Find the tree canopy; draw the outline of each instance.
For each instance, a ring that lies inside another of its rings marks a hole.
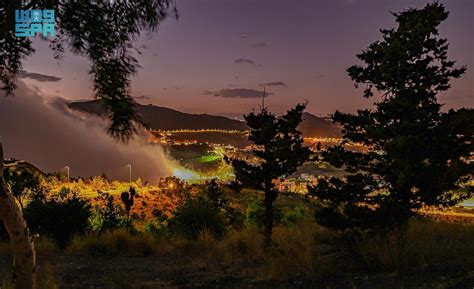
[[[316,214],[320,222],[328,226],[343,228],[352,227],[386,228],[404,224],[416,211],[424,206],[435,206],[452,205],[467,197],[472,188],[461,190],[472,176],[474,163],[468,161],[473,150],[474,110],[466,108],[444,112],[438,100],[439,93],[450,89],[450,79],[459,78],[466,70],[466,66],[455,67],[455,61],[448,60],[448,41],[438,36],[438,26],[449,16],[443,4],[433,3],[421,9],[409,9],[400,13],[394,13],[398,27],[381,30],[383,40],[375,42],[357,56],[364,64],[351,66],[347,71],[356,86],[365,85],[364,97],[375,97],[379,98],[372,109],[358,110],[356,115],[337,111],[332,118],[343,127],[343,143],[323,153],[324,160],[336,166],[344,167],[349,175],[344,178],[323,178],[316,187],[310,188],[310,192],[322,202],[322,209]],[[368,152],[348,151],[344,145],[348,143],[361,143],[367,148]]]

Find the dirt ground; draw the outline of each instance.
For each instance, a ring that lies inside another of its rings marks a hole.
[[[328,277],[297,277],[284,279],[272,278],[261,279],[260,274],[251,268],[227,268],[223,266],[209,267],[204,264],[194,263],[188,259],[177,256],[121,257],[78,257],[57,255],[59,256],[40,256],[38,261],[40,279],[46,270],[52,272],[56,283],[62,288],[86,289],[99,288],[154,288],[173,289],[177,288],[194,289],[229,288],[260,288],[264,289],[291,288],[398,288],[447,288],[456,289],[461,288],[474,289],[474,268],[465,268],[461,266],[452,265],[427,266],[404,272],[399,272],[390,274],[362,276]],[[0,277],[5,278],[9,273],[11,258],[1,258],[0,263]]]

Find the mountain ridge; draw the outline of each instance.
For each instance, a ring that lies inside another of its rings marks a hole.
[[[199,129],[212,129],[235,130],[243,131],[248,130],[247,125],[242,121],[231,119],[227,117],[207,114],[192,114],[178,111],[170,108],[157,106],[149,104],[148,105],[136,104],[136,109],[137,113],[147,128],[157,130]],[[299,127],[304,136],[319,137],[336,137],[340,136],[340,130],[336,125],[331,122],[307,112],[303,113],[303,120]],[[71,109],[105,117],[108,113],[101,100],[91,100],[89,101],[79,101],[68,103]]]

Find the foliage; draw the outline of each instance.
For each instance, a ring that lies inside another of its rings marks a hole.
[[[73,53],[87,57],[91,62],[90,74],[92,74],[93,86],[97,98],[101,99],[110,111],[112,123],[109,132],[114,136],[125,140],[133,134],[134,129],[132,121],[139,121],[134,107],[135,103],[129,92],[130,78],[136,72],[139,67],[137,59],[132,55],[133,52],[142,53],[133,46],[143,31],[153,32],[164,19],[170,15],[170,11],[174,6],[172,0],[139,0],[135,1],[0,1],[0,80],[3,84],[2,88],[8,94],[13,92],[15,88],[14,80],[17,74],[21,71],[23,58],[34,53],[31,38],[22,37],[15,37],[14,29],[15,25],[15,9],[21,9],[26,10],[55,9],[56,23],[56,37],[50,41],[50,46],[55,53],[56,58],[62,57],[65,42]],[[175,8],[173,13],[177,15]]]
[[[219,185],[215,179],[213,179],[205,183],[200,196],[201,198],[205,198],[213,207],[221,213],[225,220],[226,226],[231,226],[237,229],[242,227],[244,219],[244,217],[242,213],[234,208],[230,203],[228,199],[225,195],[225,189]]]
[[[264,232],[266,248],[270,245],[271,241],[272,230],[274,223],[274,210],[273,205],[278,196],[278,192],[275,186],[275,181],[288,176],[295,172],[298,167],[308,160],[310,153],[309,148],[303,146],[303,139],[298,127],[302,120],[302,114],[307,104],[299,104],[294,108],[290,109],[287,113],[279,117],[269,112],[266,108],[262,108],[260,113],[253,112],[245,116],[246,123],[250,128],[249,140],[253,143],[254,147],[252,152],[256,159],[252,161],[233,159],[232,163],[237,180],[245,186],[264,192],[264,204],[265,208],[264,223]]]
[[[218,238],[224,236],[225,232],[225,221],[220,211],[204,198],[188,198],[185,203],[178,207],[173,218],[169,220],[169,225],[172,231],[183,234],[187,238],[196,240],[201,232],[208,231]]]
[[[36,174],[25,168],[19,167],[5,167],[4,172],[4,176],[7,185],[10,190],[20,206],[21,209],[23,210],[25,203],[29,196],[37,194],[41,192],[40,183],[40,177]]]
[[[343,129],[343,143],[323,153],[324,159],[332,165],[345,168],[349,176],[342,178],[331,177],[321,180],[316,187],[310,188],[310,194],[318,198],[322,206],[316,216],[320,224],[334,228],[361,228],[384,229],[404,225],[422,206],[448,206],[468,197],[473,187],[463,193],[455,193],[472,175],[474,163],[466,161],[473,150],[474,122],[474,110],[468,109],[441,111],[442,106],[437,100],[438,94],[450,88],[450,79],[459,77],[466,71],[465,67],[454,68],[455,61],[448,60],[448,41],[438,37],[438,26],[449,16],[442,3],[427,4],[423,9],[409,9],[400,13],[394,13],[398,28],[381,30],[384,39],[372,44],[358,56],[364,66],[354,65],[347,70],[356,85],[366,85],[364,97],[373,97],[374,89],[381,98],[372,109],[360,110],[355,114],[336,112],[333,116],[334,121],[340,123]],[[359,143],[367,148],[367,152],[346,151],[344,144]]]
[[[30,202],[24,210],[24,217],[33,233],[44,234],[54,239],[60,247],[64,247],[73,236],[73,235],[85,233],[88,227],[88,220],[91,214],[90,205],[87,201],[77,196],[77,194],[66,191],[55,197],[42,198],[36,197]]]
[[[264,213],[265,215],[264,208],[261,201],[256,200],[248,204],[248,206],[246,212],[245,225],[248,227],[259,228],[263,227]]]
[[[114,197],[108,193],[104,192],[98,191],[98,197],[95,198],[96,203],[90,220],[90,223],[93,231],[102,232],[111,230],[122,227],[126,226],[126,221],[124,215],[122,207],[114,202]]]
[[[134,203],[134,197],[136,193],[136,190],[131,186],[128,192],[122,192],[121,196],[121,200],[125,207],[126,216],[127,220],[126,219],[127,225],[128,226],[130,226],[131,225],[130,220],[130,211]]]
[[[305,219],[307,213],[303,207],[302,206],[298,206],[287,212],[282,216],[282,220],[281,221],[284,225],[288,226],[292,226]]]

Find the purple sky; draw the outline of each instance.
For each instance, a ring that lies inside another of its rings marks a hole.
[[[243,113],[258,105],[261,100],[254,98],[234,98],[234,89],[262,90],[262,83],[280,84],[266,87],[273,94],[266,100],[272,110],[280,112],[304,100],[309,100],[308,111],[320,115],[330,114],[336,110],[353,111],[374,101],[362,99],[362,92],[355,89],[345,71],[350,65],[358,63],[355,55],[380,37],[379,29],[393,27],[395,22],[389,11],[397,12],[409,7],[422,7],[429,1],[383,0],[178,0],[179,20],[169,19],[161,26],[158,32],[139,41],[143,54],[138,57],[142,68],[133,80],[132,93],[140,103],[149,103],[194,113]],[[448,107],[473,106],[474,102],[474,48],[473,44],[474,28],[474,0],[443,0],[451,16],[441,26],[441,35],[450,41],[450,57],[468,66],[468,72],[460,79],[452,82],[452,89],[440,99]],[[34,44],[38,52],[25,62],[25,71],[60,77],[61,80],[47,78],[40,82],[32,79],[25,80],[29,86],[35,86],[46,95],[63,97],[69,99],[93,99],[87,60],[69,53],[60,61],[54,60],[45,42],[38,41]]]

